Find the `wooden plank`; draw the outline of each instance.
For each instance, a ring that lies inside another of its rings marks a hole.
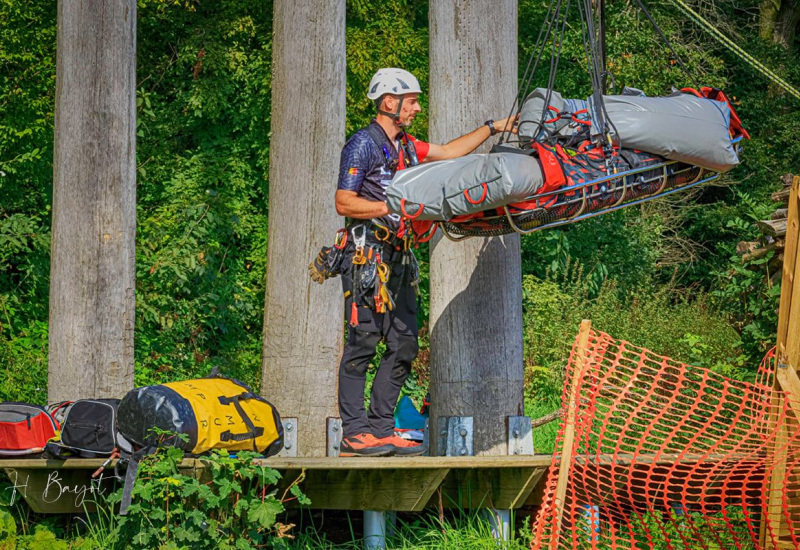
[[[797,375],[797,369],[800,364],[800,258],[798,258],[798,249],[800,245],[800,177],[794,176],[792,183],[792,188],[788,207],[790,228],[796,233],[794,243],[791,250],[788,243],[786,253],[793,253],[791,269],[793,276],[791,282],[792,294],[788,314],[780,313],[787,318],[785,333],[779,333],[779,338],[784,338],[783,345],[779,342],[779,360],[786,366],[779,366],[776,373],[776,383],[786,394],[784,400],[794,414],[794,418],[788,416],[780,435],[787,438],[798,430],[798,420],[800,420],[800,382]],[[797,511],[799,507],[798,496],[786,487],[779,487],[788,493],[780,496],[789,500],[782,505],[788,505],[793,514],[792,522],[798,522]],[[789,525],[786,518],[786,510],[782,509],[778,521],[779,548],[789,535]],[[787,452],[783,452],[776,457],[782,468],[781,476],[776,475],[771,485],[771,496],[778,482],[784,479],[786,466],[785,462]]]
[[[397,511],[421,511],[428,502],[431,496],[450,471],[445,469],[381,470],[307,470],[305,480],[301,483],[301,488],[311,501],[313,509]],[[301,470],[289,470],[284,473],[284,482],[286,486],[300,475]]]
[[[777,540],[783,527],[783,490],[782,483],[786,473],[786,461],[787,453],[786,446],[788,439],[787,426],[783,422],[780,427],[776,430],[774,448],[768,449],[767,460],[767,465],[774,464],[771,475],[764,477],[769,480],[767,485],[768,489],[764,513],[775,535],[774,539]],[[773,544],[773,538],[766,527],[767,522],[761,521],[760,536],[762,546],[766,548],[778,549],[781,545]],[[776,392],[774,405],[780,412],[784,405],[784,397]]]
[[[800,177],[794,176],[789,196],[787,228],[777,335],[778,363],[797,366],[800,362],[800,300],[800,277],[798,259],[798,245],[800,241],[800,210],[798,200],[800,189]],[[788,428],[785,421],[776,431],[774,446],[767,449],[767,466],[774,464],[771,475],[765,476],[766,498],[764,513],[779,538],[781,531],[785,529],[782,512],[783,494],[782,482],[785,476],[786,462],[786,451],[785,446],[788,439]],[[784,396],[776,391],[774,399],[773,409],[770,414],[770,426],[775,425],[784,407]],[[762,546],[766,548],[779,548],[780,544],[775,544],[767,529],[766,521],[761,521],[759,539]],[[776,372],[774,387],[784,386],[778,378],[786,378],[786,373]]]
[[[520,507],[527,499],[548,468],[541,468],[492,470],[488,469],[480,470],[451,470],[450,474],[442,485],[442,505],[447,508],[454,508],[475,509],[479,508],[512,509]],[[432,506],[438,506],[438,497],[434,497],[428,504]]]
[[[779,220],[761,220],[755,223],[756,225],[762,233],[775,237],[781,237],[785,235],[787,231],[787,219],[781,219]]]
[[[552,536],[551,547],[556,548],[560,531],[569,474],[570,460],[573,451],[575,432],[575,420],[579,390],[579,383],[585,363],[591,326],[591,321],[583,320],[580,325],[576,355],[576,362],[571,383],[566,415],[564,437],[562,448],[562,453],[558,473],[558,479],[555,494],[556,515],[554,532]]]
[[[549,466],[552,460],[552,455],[543,455],[477,456],[441,457],[360,457],[284,458],[272,458],[257,460],[264,465],[277,469],[354,469],[413,469],[440,468],[461,469],[484,468],[521,468],[544,467]]]
[[[419,495],[411,510],[412,511],[421,511],[430,500],[433,494],[441,485],[447,475],[451,471],[448,469],[444,469],[440,470],[435,470],[441,474],[438,476],[431,476],[428,478],[426,487],[421,487],[423,490],[419,492]]]
[[[778,367],[776,375],[780,388],[788,395],[787,403],[794,413],[796,418],[800,421],[800,378],[794,368],[790,365],[782,365]]]
[[[52,469],[64,470],[71,469],[77,469],[86,470],[91,469],[95,470],[104,464],[105,459],[84,459],[48,460],[40,458],[17,458],[13,459],[0,459],[0,467],[9,468]],[[110,465],[115,465],[117,461],[113,460]]]
[[[515,509],[520,507],[525,503],[526,503],[532,493],[542,479],[544,474],[548,472],[549,468],[540,468],[532,471],[526,483],[518,492],[517,496],[510,504],[509,509]]]
[[[280,470],[352,470],[383,470],[443,468],[452,469],[497,468],[548,468],[554,459],[552,455],[534,455],[485,456],[477,457],[380,457],[376,458],[362,457],[313,457],[256,459],[257,464]],[[615,455],[602,455],[580,458],[590,462],[613,463],[619,465],[627,465],[634,461],[638,463],[649,463],[654,461],[658,464],[671,465],[678,461],[685,464],[691,464],[701,461],[729,460],[738,456],[730,454],[710,454],[642,453],[636,454],[620,453]],[[87,459],[49,460],[29,459],[0,459],[0,468],[24,468],[34,470],[63,470],[74,469],[94,471],[104,463],[105,459]],[[202,469],[206,461],[202,458],[186,458],[180,463],[180,467]],[[109,462],[109,469],[116,465],[117,461]],[[742,458],[750,456],[743,453]],[[560,459],[560,455],[556,455],[556,459]]]
[[[782,275],[781,291],[777,337],[777,343],[779,350],[786,347],[787,335],[792,307],[792,299],[795,283],[800,281],[800,277],[796,277],[798,245],[800,241],[800,214],[798,210],[798,187],[800,187],[800,178],[795,177],[793,184],[788,208],[789,212],[788,227],[785,242],[784,261]],[[793,317],[797,317],[795,324],[800,321],[800,311]],[[783,358],[779,357],[780,362],[788,362]]]
[[[262,459],[255,459],[255,463],[279,470],[292,469],[389,469],[393,470],[400,469],[458,468],[466,469],[473,468],[528,468],[549,466],[552,460],[552,455],[535,455],[440,457],[300,457],[274,457]],[[96,469],[104,463],[105,459],[87,459],[47,460],[34,458],[24,459],[0,459],[0,467],[43,469]],[[181,467],[202,467],[203,458],[186,458],[181,463]],[[111,467],[116,464],[116,460],[110,463]]]

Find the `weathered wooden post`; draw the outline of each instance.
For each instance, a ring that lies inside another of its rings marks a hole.
[[[440,236],[432,245],[430,266],[431,296],[431,376],[432,414],[431,455],[505,455],[509,453],[508,429],[510,418],[523,415],[523,366],[520,237],[516,234],[492,238],[474,238],[455,243]],[[452,0],[432,0],[430,4],[430,139],[440,144],[476,128],[490,117],[508,116],[517,88],[517,0],[459,2]],[[508,538],[510,510],[496,510],[491,516],[499,538]],[[478,152],[488,152],[491,141],[480,148]]]
[[[133,387],[134,354],[133,349],[135,270],[136,181],[135,130],[136,0],[89,0],[78,2],[58,1],[57,72],[55,107],[53,205],[51,260],[48,392],[50,402],[85,397],[118,397]]]
[[[336,403],[337,366],[342,350],[343,310],[340,285],[335,281],[319,286],[308,278],[307,266],[323,245],[329,244],[341,222],[335,211],[334,194],[345,130],[345,0],[311,0],[304,2],[275,1],[274,23],[269,191],[269,234],[262,369],[262,394],[271,400],[287,421],[287,447],[283,452],[290,456],[326,456],[326,419],[338,415]]]
[[[506,417],[523,414],[523,378],[520,237],[515,234],[495,238],[474,238],[455,243],[439,237],[431,251],[431,349],[432,429],[438,429],[438,417],[473,417],[473,442],[475,455],[507,455]],[[465,3],[448,0],[432,0],[430,6],[430,137],[433,142],[445,142],[477,127],[490,117],[508,116],[516,92],[517,72],[517,0],[481,0]],[[436,434],[431,439],[433,455],[439,452]],[[489,141],[479,151],[487,152]]]

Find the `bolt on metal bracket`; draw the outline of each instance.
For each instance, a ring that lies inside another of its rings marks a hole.
[[[472,456],[474,453],[473,436],[474,430],[473,425],[473,417],[454,417],[439,418],[440,432],[440,441],[439,454],[443,456]],[[444,437],[444,445],[441,444]]]
[[[534,455],[534,450],[531,420],[528,416],[509,416],[507,419],[507,429],[508,455]]]
[[[283,418],[282,422],[284,430],[284,446],[280,453],[276,456],[287,457],[298,457],[298,451],[297,447],[298,437],[298,418]]]
[[[329,417],[327,420],[327,457],[339,457],[342,438],[342,422],[340,418],[334,417]]]

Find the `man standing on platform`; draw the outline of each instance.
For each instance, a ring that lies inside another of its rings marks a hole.
[[[337,241],[343,255],[341,268],[348,336],[339,370],[339,405],[344,437],[339,456],[359,456],[418,455],[426,451],[421,444],[404,439],[395,434],[394,410],[400,391],[418,351],[418,340],[416,285],[418,281],[417,263],[410,246],[410,236],[397,236],[401,218],[387,208],[385,191],[396,171],[420,163],[456,158],[470,153],[487,139],[508,127],[515,132],[514,116],[496,122],[489,120],[478,128],[444,145],[430,144],[416,139],[405,132],[421,109],[418,95],[422,93],[418,80],[407,71],[395,67],[378,70],[370,82],[367,97],[375,103],[378,113],[368,126],[359,130],[348,140],[342,152],[338,184],[335,199],[337,213],[347,218],[346,228],[340,231]],[[366,373],[381,339],[385,340],[386,348],[374,379],[368,415],[363,407]]]

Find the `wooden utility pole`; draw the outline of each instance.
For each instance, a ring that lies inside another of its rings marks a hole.
[[[48,392],[50,402],[85,397],[119,397],[133,387],[134,354],[133,349],[135,270],[136,181],[135,134],[136,0],[85,0],[80,2],[58,1],[57,61],[55,111],[53,204],[51,259]]]
[[[342,222],[335,212],[334,194],[345,130],[345,0],[311,0],[300,2],[276,0],[274,4],[274,21],[269,189],[269,240],[264,323],[262,395],[270,399],[284,417],[297,418],[298,447],[296,451],[299,456],[326,456],[326,418],[338,415],[336,403],[337,367],[342,348],[343,308],[339,280],[319,286],[308,278],[307,266],[323,245],[329,245]]]
[[[473,238],[456,243],[443,239],[440,234],[432,247],[430,269],[431,291],[431,355],[432,427],[436,427],[440,416],[472,416],[474,420],[474,454],[479,455],[503,455],[507,453],[506,416],[523,415],[523,375],[520,238],[516,234],[492,238]],[[469,2],[450,0],[431,0],[429,16],[430,28],[430,137],[433,142],[443,143],[478,127],[488,118],[503,118],[508,115],[517,90],[517,0],[476,0]],[[437,447],[437,437],[431,437],[432,446]],[[488,152],[487,143],[479,151]]]
[[[800,177],[794,176],[789,199],[777,337],[777,365],[772,406],[771,423],[775,424],[788,407],[787,416],[776,428],[774,449],[768,449],[764,517],[769,522],[762,520],[760,528],[760,546],[775,550],[794,547],[786,518],[788,513],[794,525],[800,522],[798,515],[800,504],[797,495],[800,488],[797,479],[798,472],[787,472],[787,446],[791,433],[795,433],[800,423],[800,380],[797,373],[800,362],[800,262],[798,256],[798,247],[800,243]],[[786,486],[787,481],[792,487]]]

